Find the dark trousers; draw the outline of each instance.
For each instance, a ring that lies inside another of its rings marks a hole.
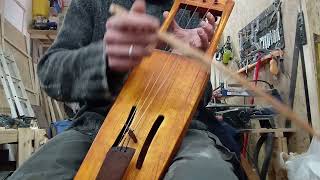
[[[101,123],[101,117],[94,113],[84,113],[76,122],[74,126],[68,130],[56,136],[47,143],[18,169],[15,172],[9,179],[12,180],[52,180],[73,179],[84,158],[92,143]],[[215,180],[232,180],[237,178],[233,172],[232,165],[226,161],[232,158],[233,154],[226,151],[221,151],[224,147],[216,136],[208,131],[203,123],[197,121],[193,121],[184,139],[180,148],[166,174],[164,179],[169,180]]]

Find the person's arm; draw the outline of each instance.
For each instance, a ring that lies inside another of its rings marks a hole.
[[[143,57],[150,54],[150,50],[146,47],[150,44],[155,44],[157,40],[156,36],[156,32],[159,27],[159,21],[154,17],[145,14],[145,5],[144,1],[137,1],[132,5],[130,13],[126,15],[117,16],[113,16],[108,19],[106,23],[106,31],[103,40],[91,43],[92,33],[94,24],[92,16],[95,12],[94,6],[95,0],[91,0],[91,3],[80,0],[73,0],[65,19],[64,24],[55,42],[42,59],[38,66],[38,74],[41,85],[51,97],[59,100],[68,101],[78,101],[111,100],[114,85],[122,82],[114,82],[114,78],[118,73],[127,72],[135,66],[140,63]]]
[[[73,0],[66,15],[63,25],[54,43],[41,60],[38,65],[38,74],[41,87],[53,98],[64,101],[77,101],[103,99],[107,99],[112,98],[108,87],[106,73],[107,65],[102,40],[97,42],[91,42],[94,24],[93,19],[94,10],[93,7],[94,0],[89,3],[87,1]]]

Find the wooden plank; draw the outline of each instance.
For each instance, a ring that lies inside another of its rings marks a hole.
[[[8,114],[8,112],[10,116],[11,112],[10,107],[8,103],[7,98],[5,95],[4,88],[3,90],[2,83],[0,83],[0,103],[1,101],[0,106],[0,113],[4,114]]]
[[[28,32],[30,34],[30,38],[33,39],[48,39],[52,41],[53,40],[56,38],[58,31],[56,30],[41,30],[29,29]]]
[[[288,179],[287,176],[285,169],[283,169],[281,164],[280,163],[280,153],[283,152],[288,153],[287,140],[287,138],[283,137],[277,137],[279,138],[274,138],[274,143],[272,157],[271,165],[269,169],[270,170],[268,175],[269,177],[269,179],[278,180],[284,180]]]
[[[10,116],[11,115],[11,111],[9,107],[0,107],[0,113],[6,115]],[[1,100],[0,102],[2,102]]]
[[[4,36],[5,40],[9,40],[13,45],[15,47],[23,52],[25,53],[23,54],[28,54],[27,51],[26,38],[22,32],[21,32],[17,29],[9,22],[6,19],[4,22]]]
[[[48,122],[49,126],[52,122],[52,118],[50,112],[50,110],[48,102],[46,93],[42,90],[40,90],[40,101],[41,107],[44,107],[45,111],[46,118]]]
[[[18,131],[18,154],[17,167],[21,166],[31,155],[33,151],[32,142],[32,141],[34,137],[34,132],[29,128],[19,128]]]
[[[49,125],[48,121],[45,116],[44,109],[39,106],[35,105],[32,105],[32,107],[35,113],[36,118],[38,123],[38,127],[42,129],[47,129],[50,127],[50,123]]]
[[[316,76],[317,82],[317,90],[316,90],[318,94],[318,103],[320,103],[320,35],[314,34],[314,38],[315,44],[314,43],[315,49],[316,68],[316,72],[317,78]],[[320,129],[320,120],[317,118],[313,118],[312,125],[316,128]],[[320,108],[319,106],[319,110],[320,112]]]
[[[14,44],[10,39],[5,36],[4,37],[5,42],[6,42],[16,49],[17,50],[23,55],[28,58],[31,58],[27,52],[23,50],[19,47]]]
[[[4,48],[4,20],[5,22],[4,13],[4,6],[5,6],[4,3],[5,5],[4,0],[2,6],[3,4],[2,8],[1,6],[0,8],[2,12],[1,16],[0,17],[1,21],[0,25],[1,23],[0,35],[1,33],[1,40],[0,38],[1,42],[1,48],[5,49]]]
[[[257,173],[257,170],[254,168],[252,166],[246,158],[244,158],[241,154],[241,165],[246,174],[248,178],[248,180],[258,180],[260,179]]]
[[[258,128],[254,129],[244,129],[240,131],[253,133],[257,134],[268,133],[291,133],[296,132],[296,129],[294,128],[279,128],[273,129],[261,128]]]
[[[25,86],[25,90],[30,93],[35,94],[37,93],[33,90],[29,88],[26,88]]]
[[[16,142],[18,141],[18,131],[15,129],[8,129],[0,128],[0,144],[4,144]]]
[[[58,113],[58,117],[60,120],[64,119],[62,112],[60,109],[58,102],[55,100],[53,100],[54,103],[57,111]]]
[[[31,84],[33,92],[36,94],[35,84],[34,69],[34,64],[31,57],[29,57],[28,60],[29,71],[31,80]]]
[[[46,130],[44,129],[34,129],[34,152],[36,152],[42,145],[46,143],[48,139],[45,135],[46,135]]]
[[[49,106],[49,110],[52,118],[52,122],[56,122],[57,119],[56,118],[53,106],[51,98],[48,96],[47,97],[48,104]]]
[[[39,81],[37,73],[37,64],[34,64],[34,76],[35,80],[33,81],[35,81],[35,85],[34,89],[36,94],[36,98],[37,104],[41,105],[40,104],[40,95],[41,97],[40,90],[41,92],[40,88]]]

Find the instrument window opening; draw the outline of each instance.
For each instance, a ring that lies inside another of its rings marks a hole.
[[[126,122],[123,127],[119,134],[119,135],[115,141],[112,147],[116,147],[120,144],[121,140],[122,134],[127,133],[124,131],[128,131],[130,129],[125,127],[130,127],[130,126],[135,115],[137,111],[137,107],[136,106],[132,106],[132,107],[128,116]]]
[[[137,169],[141,169],[143,164],[143,162],[145,158],[150,145],[153,140],[153,139],[159,128],[164,119],[164,117],[163,115],[159,115],[153,125],[143,145],[138,157],[136,167]]]

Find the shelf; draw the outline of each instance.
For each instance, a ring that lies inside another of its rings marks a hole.
[[[30,34],[30,38],[33,39],[39,39],[50,40],[54,40],[56,38],[58,31],[56,30],[43,30],[29,29],[28,32]]]

